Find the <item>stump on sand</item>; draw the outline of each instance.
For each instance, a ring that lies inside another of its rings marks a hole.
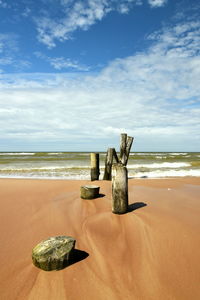
[[[93,199],[98,197],[99,195],[99,191],[100,187],[99,186],[91,185],[83,185],[85,186],[81,186],[81,198],[84,199]]]
[[[32,249],[32,260],[34,265],[39,268],[46,271],[59,270],[60,270],[69,265],[70,258],[72,257],[72,253],[75,246],[75,244],[76,240],[73,238],[69,236],[58,236],[54,237],[51,237],[47,239],[42,241]]]

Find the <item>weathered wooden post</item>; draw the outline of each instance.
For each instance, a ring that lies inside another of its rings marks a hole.
[[[125,166],[127,165],[128,160],[130,151],[133,141],[134,138],[132,137],[127,136],[127,134],[126,133],[122,133],[120,137],[120,147],[119,160],[115,149],[116,148],[109,148],[107,151],[105,162],[105,169],[104,173],[103,180],[111,180],[112,178],[112,169],[113,159],[115,159],[116,163],[119,163]]]
[[[125,159],[124,154],[125,156],[126,147],[127,135],[126,133],[122,133],[120,137],[120,154],[119,158],[122,163],[123,163],[123,162]]]
[[[112,176],[112,170],[113,156],[114,148],[108,148],[106,156],[105,164],[105,168],[104,173],[103,180],[111,180]]]
[[[100,187],[95,185],[83,185],[85,186],[81,186],[80,192],[81,194],[81,198],[84,199],[94,199],[98,197],[99,197],[99,193]]]
[[[113,148],[113,156],[115,160],[116,163],[119,163],[119,161],[115,148]]]
[[[120,163],[116,164],[113,164],[112,171],[112,212],[116,214],[123,214],[127,212],[128,210],[128,180],[127,167]]]
[[[73,254],[73,250],[75,246],[76,241],[73,237],[67,236],[54,236],[56,237],[51,237],[45,240],[44,240],[34,247],[32,251],[32,256],[33,264],[37,267],[46,271],[56,270],[60,270],[64,268],[66,266],[70,264],[70,260]]]
[[[133,141],[134,138],[129,136],[128,135],[128,138],[126,133],[122,133],[121,135],[120,142],[120,162],[124,165],[126,166],[128,161],[130,151]]]
[[[123,162],[125,166],[127,165],[130,152],[130,151],[134,138],[129,136],[127,137],[126,148],[124,157],[124,161]]]
[[[99,170],[99,153],[91,153],[90,157],[91,155],[91,181],[98,180],[99,180],[100,171]]]

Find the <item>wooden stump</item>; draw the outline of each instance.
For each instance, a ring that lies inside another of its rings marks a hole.
[[[74,238],[67,236],[58,236],[56,237],[51,237],[41,242],[36,246],[33,248],[32,252],[32,256],[33,264],[37,267],[46,271],[59,270],[63,269],[63,268],[69,264],[69,261],[72,254],[72,251],[74,248],[76,240]]]
[[[100,187],[99,186],[91,185],[84,185],[86,186],[81,186],[81,198],[84,199],[93,199],[98,197],[99,195],[99,191]]]
[[[127,212],[128,210],[128,179],[127,170],[126,166],[125,166],[121,164],[113,164],[112,173],[112,212],[116,214],[123,214]]]
[[[90,157],[91,155],[91,181],[98,180],[99,180],[100,171],[99,170],[99,153],[91,153]]]

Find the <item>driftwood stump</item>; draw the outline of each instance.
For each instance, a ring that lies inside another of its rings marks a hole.
[[[100,187],[99,186],[91,185],[84,185],[86,186],[81,186],[81,198],[84,199],[93,199],[98,197],[99,195],[99,191]]]
[[[118,164],[113,164],[112,171],[112,212],[116,214],[123,214],[127,212],[128,210],[128,179],[127,170],[126,166],[125,166],[120,163]]]
[[[90,154],[91,158],[91,181],[99,180],[100,171],[99,170],[99,153],[92,153]]]
[[[32,256],[33,264],[37,267],[46,271],[59,270],[63,269],[63,268],[69,264],[69,261],[72,254],[72,251],[74,248],[76,240],[74,238],[67,236],[58,236],[56,237],[51,237],[41,242],[36,246],[33,248],[32,252]]]

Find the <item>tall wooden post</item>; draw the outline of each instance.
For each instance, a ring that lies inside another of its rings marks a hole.
[[[122,133],[120,139],[120,162],[124,165],[126,166],[128,161],[130,151],[133,141],[134,138],[129,136],[127,138],[127,134],[126,133]]]
[[[113,164],[112,171],[112,212],[116,214],[123,214],[127,212],[128,210],[128,177],[127,170],[126,166],[123,165],[119,163],[120,164]]]
[[[105,168],[104,173],[103,180],[111,180],[112,176],[112,168],[113,158],[114,148],[108,148],[106,156],[105,164]]]
[[[91,155],[91,181],[98,180],[99,180],[100,171],[99,170],[99,153],[91,153],[90,157]]]
[[[113,148],[113,158],[114,158],[116,163],[119,163],[119,161],[115,148]]]
[[[124,164],[125,158],[126,147],[127,141],[127,135],[126,133],[122,133],[120,137],[120,158],[119,156],[120,161]]]
[[[126,166],[127,165],[130,151],[134,138],[129,136],[128,135],[127,139],[125,152],[124,157],[123,164]]]

